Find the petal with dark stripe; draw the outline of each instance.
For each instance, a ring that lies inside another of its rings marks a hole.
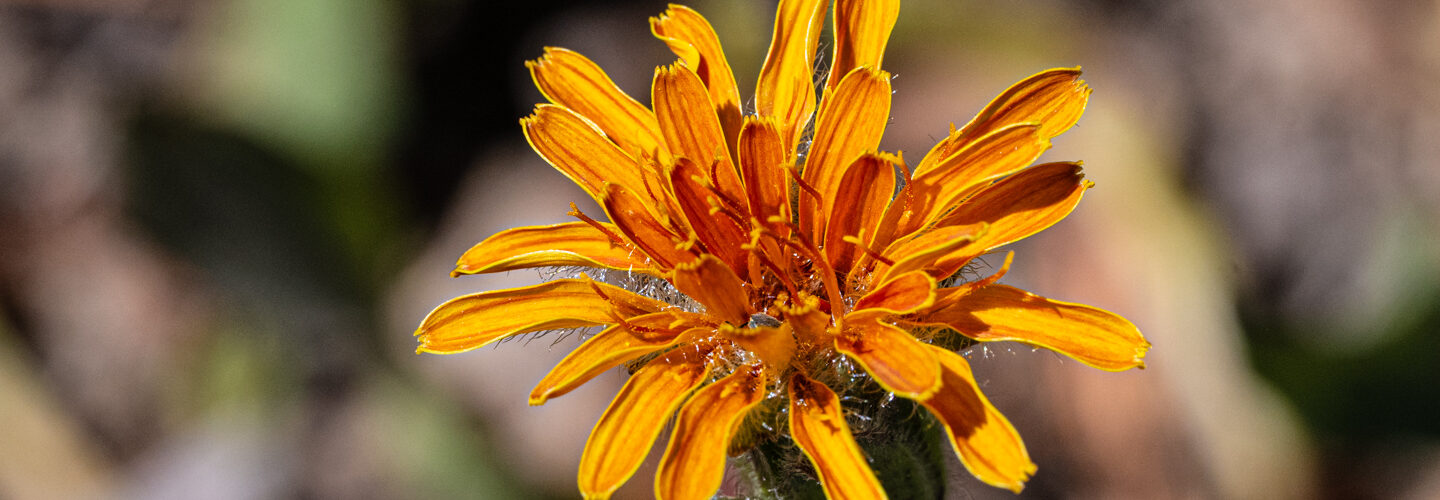
[[[527,287],[485,292],[458,297],[440,305],[427,316],[415,333],[420,343],[419,352],[454,353],[468,351],[517,334],[545,330],[591,326],[613,323],[615,317],[629,317],[658,311],[669,306],[663,302],[638,295],[620,288],[582,278],[558,280]]]
[[[1124,318],[1098,308],[1048,299],[1008,286],[996,284],[976,290],[950,306],[913,320],[917,323],[948,326],[971,338],[983,341],[1015,341],[1053,350],[1093,367],[1109,371],[1120,371],[1144,366],[1143,358],[1150,346],[1136,327]]]
[[[676,426],[661,462],[656,478],[655,497],[669,500],[706,499],[714,497],[723,477],[728,448],[740,422],[748,412],[765,398],[765,383],[757,366],[741,367],[736,372],[697,391],[681,409],[676,420]]]
[[[633,475],[650,450],[651,446],[675,410],[692,390],[703,382],[709,370],[705,364],[689,356],[671,354],[647,363],[627,381],[592,431],[582,456],[579,471],[579,484],[581,492],[587,497],[606,498]]]
[[[939,361],[942,375],[942,385],[934,394],[920,401],[944,426],[951,443],[961,462],[975,477],[988,484],[1020,493],[1024,482],[1038,469],[1030,459],[1019,434],[1005,417],[988,401],[975,382],[968,363],[960,355],[938,347],[927,345]]]
[[[612,224],[600,223],[601,229],[584,222],[568,222],[546,226],[531,226],[514,228],[500,232],[478,243],[461,256],[452,275],[491,273],[527,268],[554,266],[581,266],[624,270],[648,274],[657,273],[649,264],[647,256],[622,240],[616,241],[620,232]]]

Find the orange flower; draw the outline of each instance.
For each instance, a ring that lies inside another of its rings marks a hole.
[[[1051,300],[996,283],[1011,261],[987,278],[958,284],[954,276],[974,259],[1054,225],[1074,208],[1089,185],[1076,162],[1028,166],[1080,117],[1090,91],[1074,68],[1046,70],[1013,85],[964,126],[950,131],[912,170],[898,156],[876,151],[890,113],[891,76],[879,68],[899,2],[836,0],[833,63],[818,104],[813,73],[827,0],[781,0],[770,50],[760,74],[752,114],[746,114],[729,66],[709,22],[689,8],[675,5],[651,22],[652,31],[678,55],[678,63],[656,69],[649,108],[619,90],[599,67],[576,52],[552,47],[528,67],[548,102],[520,123],[536,152],[595,198],[611,222],[601,222],[571,207],[575,222],[509,229],[480,242],[461,257],[454,275],[576,265],[606,270],[597,276],[625,276],[630,289],[583,275],[529,287],[480,293],[453,299],[434,310],[417,330],[421,352],[458,353],[528,332],[605,325],[543,377],[529,398],[536,405],[566,393],[606,370],[628,363],[635,372],[592,431],[580,467],[580,488],[587,497],[606,497],[632,475],[673,413],[679,413],[654,486],[660,498],[699,498],[712,496],[721,481],[728,448],[748,415],[766,408],[786,415],[790,437],[805,453],[830,498],[885,496],[849,428],[840,401],[856,364],[885,390],[923,405],[942,423],[961,462],[981,481],[1018,492],[1035,469],[1016,431],[980,392],[962,355],[936,345],[937,335],[957,332],[974,341],[1014,341],[1055,350],[1096,368],[1116,371],[1139,367],[1149,345],[1131,323],[1102,309]],[[813,114],[813,139],[804,147]]]

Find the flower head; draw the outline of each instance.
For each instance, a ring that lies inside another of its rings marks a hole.
[[[534,150],[598,201],[609,223],[570,208],[576,222],[505,230],[481,242],[462,255],[454,275],[543,267],[583,266],[594,271],[529,287],[478,293],[453,299],[435,309],[417,330],[421,352],[458,353],[528,332],[605,325],[564,359],[532,390],[530,404],[542,404],[617,366],[629,365],[634,373],[595,426],[581,461],[580,488],[587,496],[606,497],[632,475],[671,416],[679,413],[655,483],[659,498],[709,498],[721,482],[726,455],[747,417],[781,414],[790,439],[805,453],[828,496],[872,498],[885,495],[851,432],[840,399],[859,376],[928,409],[943,426],[960,461],[981,481],[1018,491],[1035,469],[1016,431],[979,391],[965,358],[945,346],[947,336],[975,342],[1014,341],[1054,350],[1097,368],[1115,371],[1139,367],[1149,345],[1129,321],[1097,308],[1051,300],[997,283],[1009,267],[1010,255],[992,276],[966,282],[955,276],[974,259],[1044,229],[1068,215],[1089,186],[1078,163],[1031,164],[1056,136],[1078,121],[1090,91],[1074,68],[1043,71],[1010,87],[962,128],[954,128],[912,170],[899,155],[877,151],[890,111],[890,75],[880,69],[886,40],[898,14],[898,1],[836,1],[832,67],[816,102],[815,55],[828,1],[782,0],[750,114],[743,110],[733,75],[710,24],[694,10],[676,5],[651,20],[651,29],[680,59],[655,71],[649,108],[619,90],[596,64],[569,49],[550,48],[528,67],[547,100],[520,124]]]

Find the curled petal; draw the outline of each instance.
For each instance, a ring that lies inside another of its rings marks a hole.
[[[823,27],[828,0],[781,0],[778,6],[772,41],[757,82],[755,100],[756,110],[760,116],[773,117],[778,120],[786,150],[792,154],[816,105],[814,82],[812,78],[818,40]]]
[[[583,452],[579,470],[579,486],[585,497],[607,497],[633,475],[648,453],[652,444],[674,411],[691,391],[704,381],[709,372],[709,368],[695,357],[675,353],[649,362],[628,380],[594,428]]]
[[[789,387],[790,404],[789,421],[792,436],[815,468],[827,497],[832,500],[851,499],[873,499],[888,498],[851,433],[837,398],[833,391],[822,383],[812,380],[799,372],[790,378]]]
[[[540,59],[526,63],[537,87],[547,99],[554,103],[572,110],[596,124],[608,138],[634,158],[658,153],[664,156],[666,148],[661,139],[659,126],[653,113],[642,104],[623,92],[604,72],[599,66],[579,53],[564,48],[548,47]]]
[[[675,263],[692,259],[693,253],[677,248],[677,242],[684,241],[669,227],[658,219],[652,212],[653,205],[647,205],[646,201],[618,184],[606,184],[600,203],[615,226],[628,240],[642,250],[662,269],[670,269]]]
[[[702,315],[677,311],[665,311],[628,318],[624,323],[614,325],[588,339],[564,358],[538,383],[529,396],[529,404],[540,405],[552,398],[559,397],[582,385],[601,373],[627,362],[674,345],[686,338],[704,335],[714,330],[713,325],[707,325]]]
[[[962,356],[939,347],[927,345],[941,364],[942,385],[934,394],[919,401],[942,423],[961,462],[975,477],[988,484],[1020,493],[1024,482],[1038,469],[1030,459],[1019,434],[1010,423],[988,400],[978,388],[968,364]]]
[[[583,278],[558,280],[527,287],[485,292],[455,298],[440,305],[427,316],[415,333],[420,343],[417,351],[446,354],[468,351],[517,334],[544,330],[591,326],[613,323],[615,317],[630,317],[658,311],[669,306],[663,302],[638,295],[620,288]]]
[[[765,382],[758,367],[752,366],[739,369],[734,373],[697,391],[679,412],[675,428],[656,477],[656,497],[669,500],[702,499],[712,498],[720,485],[724,471],[727,448],[744,416],[765,398]]]
[[[878,317],[886,315],[907,314],[930,306],[936,300],[936,280],[922,271],[912,271],[892,278],[863,296],[856,302],[851,313],[846,316],[846,322],[857,321],[864,317]]]
[[[620,185],[630,189],[642,189],[646,184],[647,171],[640,168],[632,157],[608,139],[596,124],[565,107],[544,104],[536,106],[534,113],[521,121],[524,134],[534,150],[555,168],[569,178],[597,200],[601,198],[606,182]]]
[[[1013,85],[987,105],[974,119],[961,129],[961,134],[969,134],[977,137],[988,132],[1013,123],[1032,122],[1041,124],[1041,136],[1048,138],[1055,137],[1072,127],[1080,119],[1092,90],[1080,79],[1081,69],[1077,68],[1056,68],[1040,72]]]
[[[973,339],[984,341],[1016,341],[1060,352],[1090,366],[1109,371],[1120,371],[1143,366],[1143,358],[1150,345],[1132,323],[1113,313],[1089,306],[1046,299],[1012,287],[995,284],[976,290],[950,306],[914,320],[918,323],[946,325]]]
[[[854,0],[837,0],[834,13],[834,25],[835,49],[827,88],[834,87],[844,74],[855,68],[865,66],[880,69],[885,48],[899,12],[899,0],[866,1]]]
[[[856,68],[844,77],[822,104],[816,121],[815,132],[802,175],[803,180],[819,193],[820,199],[806,193],[800,196],[800,226],[817,246],[823,244],[825,219],[833,209],[840,183],[847,169],[863,152],[876,150],[889,117],[891,99],[890,74],[873,68]]]
[[[922,398],[934,392],[939,386],[941,380],[937,361],[926,345],[913,337],[910,333],[897,327],[872,320],[856,324],[846,323],[853,331],[835,336],[835,349],[859,362],[872,377],[888,390],[898,395],[909,398]]]
[[[705,306],[709,315],[736,325],[746,325],[753,311],[743,281],[733,270],[713,255],[705,254],[694,261],[677,265],[671,281],[678,290]]]
[[[1019,123],[1040,123],[1040,136],[1049,139],[1067,130],[1077,122],[1083,112],[1091,90],[1080,78],[1080,68],[1057,68],[1038,73],[1012,86],[996,98],[973,119],[958,131],[952,130],[951,134],[935,146],[925,157],[915,171],[927,170],[932,163],[943,161],[971,141],[1004,127]]]
[[[667,44],[686,66],[692,69],[704,83],[728,140],[733,141],[742,123],[740,95],[731,69],[725,57],[718,38],[712,27],[704,17],[689,7],[671,4],[665,13],[650,19],[652,33]]]
[[[601,229],[584,222],[569,222],[554,225],[519,227],[500,232],[475,245],[461,256],[452,275],[491,273],[526,268],[554,266],[579,266],[626,270],[654,275],[655,270],[650,268],[646,256],[623,241],[617,241]],[[612,224],[597,223],[614,234],[619,234]]]

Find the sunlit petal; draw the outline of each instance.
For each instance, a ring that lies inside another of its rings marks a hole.
[[[668,176],[671,188],[695,235],[708,251],[718,257],[738,273],[745,271],[747,254],[740,246],[749,241],[748,231],[738,221],[720,213],[711,213],[712,206],[729,204],[715,191],[715,187],[706,180],[709,176],[687,158],[676,158],[676,163]],[[731,207],[730,212],[735,212],[739,207]]]
[[[607,138],[593,122],[564,107],[543,104],[536,106],[534,113],[521,121],[524,134],[534,150],[559,171],[564,174],[597,200],[601,199],[606,181],[631,189],[644,189],[646,170],[639,167],[634,159]]]
[[[977,238],[976,244],[965,251],[948,255],[937,263],[937,267],[949,272],[957,270],[975,256],[989,252],[1001,246],[1023,239],[1051,226],[1064,218],[1076,207],[1088,186],[1079,163],[1051,163],[1030,168],[1002,180],[971,197],[939,222],[940,226],[977,224],[983,222],[991,224],[989,231]]]
[[[912,398],[922,398],[934,392],[941,382],[938,364],[927,345],[917,340],[905,330],[873,320],[854,323],[846,322],[847,328],[853,330],[836,336],[835,349],[856,361],[878,382],[887,390],[897,395]]]
[[[588,339],[564,358],[538,383],[529,396],[529,404],[540,405],[553,398],[561,396],[582,385],[594,377],[619,365],[674,345],[687,337],[699,336],[713,331],[713,325],[707,325],[703,315],[678,311],[665,311],[628,318],[624,324],[616,324]]]
[[[835,47],[827,89],[835,86],[844,75],[852,69],[864,66],[880,68],[887,42],[899,14],[899,0],[837,0],[834,13],[834,31]]]
[[[885,315],[905,314],[929,307],[936,300],[936,280],[923,271],[911,271],[890,279],[861,297],[852,308],[852,312],[846,316],[846,322],[864,317],[877,317]]]
[[[934,394],[919,401],[942,422],[961,462],[975,477],[988,484],[1020,493],[1024,482],[1038,469],[1031,460],[1018,433],[1006,418],[988,401],[975,382],[969,365],[962,356],[941,348],[927,345],[939,361],[942,375],[942,385]]]
[[[545,97],[553,103],[566,107],[596,124],[608,138],[634,158],[657,153],[664,155],[667,150],[661,139],[659,126],[653,112],[618,88],[597,64],[578,53],[564,48],[548,47],[540,59],[526,63],[537,87]]]
[[[814,137],[806,160],[802,178],[821,195],[821,199],[802,193],[800,197],[800,226],[818,246],[823,243],[825,219],[833,209],[836,193],[847,168],[863,153],[876,150],[889,117],[891,90],[888,73],[870,68],[857,68],[846,75],[825,100],[817,117]]]
[[[723,326],[719,329],[727,338],[764,361],[765,365],[775,370],[783,370],[789,367],[796,349],[796,340],[790,323],[782,323],[779,327],[759,326],[751,328],[738,328]]]
[[[656,476],[655,497],[668,500],[707,499],[713,498],[723,476],[728,447],[736,429],[748,411],[763,400],[765,384],[758,366],[740,368],[734,373],[695,392],[679,413],[675,427]]]
[[[436,353],[457,353],[477,348],[516,334],[553,329],[582,327],[613,323],[615,317],[629,317],[658,311],[669,306],[665,303],[616,287],[581,278],[558,280],[528,287],[491,291],[458,297],[439,306],[427,316],[415,333],[420,343],[418,351]]]
[[[752,117],[747,119],[741,132],[737,149],[742,177],[746,191],[750,214],[758,221],[766,221],[773,215],[784,221],[790,221],[790,195],[787,156],[776,121],[769,118]],[[775,224],[772,229],[786,227],[781,224]],[[780,236],[789,236],[785,233]]]
[[[958,301],[963,300],[965,296],[974,291],[995,283],[1008,273],[1010,267],[1013,262],[1014,251],[1006,252],[1005,258],[999,269],[994,273],[978,280],[966,282],[953,287],[942,288],[937,291],[934,303],[922,311],[917,311],[915,315],[922,315],[948,307]]]
[[[881,266],[876,268],[883,282],[901,274],[917,270],[933,270],[936,261],[948,255],[976,246],[975,242],[990,230],[988,225],[983,223],[974,225],[950,226],[935,229],[912,239],[894,242],[884,252],[885,256],[896,262],[893,266]]]
[[[693,261],[676,265],[672,282],[678,290],[705,306],[707,314],[724,321],[739,325],[746,325],[753,310],[743,281],[733,270],[713,255],[705,254]]]
[[[579,484],[581,492],[588,498],[606,498],[632,476],[650,450],[652,444],[672,414],[690,392],[704,380],[709,371],[705,364],[689,356],[670,354],[646,364],[629,379],[594,428],[582,455],[579,471]]]
[[[954,130],[928,153],[916,170],[927,170],[932,163],[943,161],[971,141],[1004,127],[1020,123],[1037,123],[1041,125],[1040,136],[1049,139],[1067,130],[1077,122],[1083,112],[1091,90],[1080,78],[1080,68],[1057,68],[1038,73],[1017,83],[998,96],[972,120],[958,131]]]
[[[706,175],[725,195],[737,200],[744,199],[744,193],[721,124],[714,111],[708,93],[699,77],[687,66],[673,65],[657,68],[652,85],[652,102],[665,139],[673,154],[688,158],[698,165],[706,167]]]
[[[671,4],[666,12],[651,18],[651,28],[654,35],[664,41],[681,60],[699,76],[707,89],[728,141],[732,149],[742,123],[741,100],[733,73],[726,59],[717,36],[708,21],[696,11],[686,6]]]
[[[894,193],[896,182],[892,156],[867,153],[856,159],[845,171],[838,185],[831,213],[827,222],[824,249],[837,272],[847,272],[859,253],[853,244],[844,241],[843,237],[860,235],[862,228],[874,228]]]
[[[648,263],[646,255],[623,241],[617,241],[601,229],[584,222],[570,222],[546,226],[525,226],[502,231],[478,243],[461,256],[452,275],[491,273],[526,268],[554,266],[578,266],[617,269],[648,274],[656,274]],[[601,227],[618,236],[619,232],[612,224],[600,223]]]
[[[660,269],[670,269],[675,263],[692,259],[694,254],[677,248],[677,244],[685,240],[655,217],[651,206],[627,189],[617,184],[606,184],[600,202],[605,211],[615,226],[627,239],[645,252]]]
[[[1008,286],[995,284],[974,291],[952,305],[923,317],[915,318],[916,323],[948,326],[971,338],[983,341],[1016,341],[1060,352],[1090,366],[1109,371],[1119,371],[1144,366],[1143,358],[1150,345],[1132,323],[1110,312],[1084,305],[1051,300]]]
[[[758,79],[755,98],[756,111],[761,116],[777,118],[786,151],[793,152],[816,105],[815,90],[813,78],[814,62],[819,37],[823,27],[828,0],[781,0],[778,7],[772,41]]]
[[[802,292],[799,296],[793,298],[791,303],[779,307],[786,325],[790,325],[798,341],[814,345],[820,345],[830,341],[829,328],[831,321],[831,316],[823,312],[820,307],[820,300],[816,297]]]
[[[837,397],[830,388],[799,373],[790,377],[789,388],[790,403],[789,421],[792,437],[812,463],[828,498],[832,500],[851,499],[871,499],[888,498],[869,466],[863,453],[854,439],[846,422]]]
[[[1039,134],[1039,124],[1025,123],[1002,128],[976,140],[928,170],[917,172],[910,187],[915,198],[911,206],[922,208],[899,233],[906,234],[920,227],[934,222],[957,205],[997,179],[1021,171],[1050,147],[1050,142]]]

